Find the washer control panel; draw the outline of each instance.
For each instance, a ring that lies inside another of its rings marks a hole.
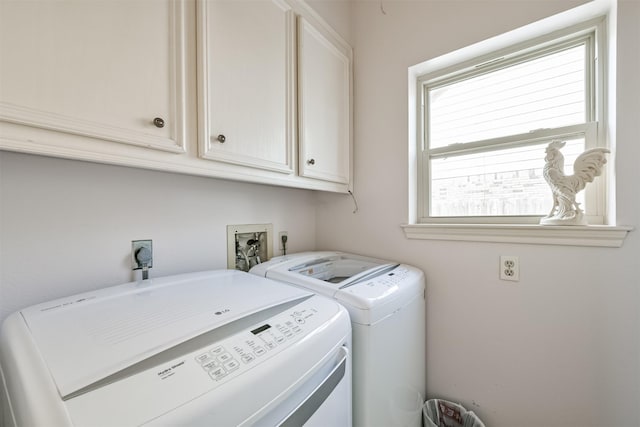
[[[200,365],[203,373],[209,376],[212,381],[219,383],[240,374],[283,350],[298,341],[304,336],[310,334],[327,320],[327,306],[323,311],[322,302],[316,296],[288,311],[282,313],[250,329],[218,342],[195,353],[193,357],[196,363]],[[317,300],[314,305],[309,305],[312,300]]]
[[[343,303],[362,309],[368,310],[375,306],[378,309],[389,302],[398,298],[404,298],[408,301],[412,299],[419,294],[423,294],[424,286],[420,271],[414,268],[403,265],[399,265],[391,270],[348,287],[340,290],[338,300]],[[400,301],[393,304],[398,304],[403,305]]]
[[[397,285],[404,281],[410,273],[408,269],[402,266],[400,266],[380,276],[375,277],[371,282],[374,283],[379,283],[390,286]]]

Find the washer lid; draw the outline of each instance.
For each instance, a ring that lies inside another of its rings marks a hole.
[[[339,252],[307,252],[273,258],[265,263],[259,264],[252,268],[250,272],[257,275],[304,286],[318,293],[333,296],[339,290],[353,285],[367,278],[373,277],[395,268],[397,264],[373,258]]]
[[[251,273],[303,287],[317,293],[335,298],[347,308],[354,323],[372,324],[393,313],[418,297],[424,296],[424,274],[418,269],[402,264],[397,264],[382,260],[356,255],[338,252],[309,252],[275,258],[252,269]]]
[[[353,285],[339,290],[335,295],[336,300],[348,308],[352,321],[361,324],[374,324],[392,315],[418,298],[424,298],[424,275],[419,269],[402,264],[392,269],[358,282]]]
[[[375,277],[396,268],[399,264],[391,263],[385,263],[381,261],[370,259],[366,259],[346,254],[333,254],[326,257],[320,257],[289,268],[287,271],[327,282],[327,286],[337,289],[343,289],[370,278]]]
[[[63,399],[92,384],[185,341],[243,317],[280,304],[309,296],[308,292],[238,271],[224,270],[171,276],[121,285],[57,300],[23,309],[21,313],[43,358],[47,365]]]

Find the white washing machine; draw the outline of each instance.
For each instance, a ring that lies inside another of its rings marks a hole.
[[[303,290],[242,272],[225,270],[164,277],[107,288],[33,306],[14,313],[4,321],[0,335],[0,365],[2,426],[266,426],[351,426],[351,334],[348,312],[335,301]]]
[[[421,408],[426,391],[425,356],[425,285],[423,272],[411,266],[341,252],[308,252],[277,257],[254,267],[250,272],[265,277],[292,284],[335,299],[348,309],[351,318],[353,342],[353,399],[354,425],[362,427],[422,426]]]

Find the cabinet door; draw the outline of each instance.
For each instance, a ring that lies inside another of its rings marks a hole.
[[[198,3],[199,81],[199,155],[204,158],[289,174],[293,173],[294,139],[294,48],[293,44],[295,20],[290,7],[281,1],[202,0]]]
[[[299,167],[301,176],[340,183],[350,183],[351,124],[350,100],[351,86],[351,49],[329,39],[302,16],[298,18],[298,78],[300,150]]]
[[[51,1],[38,0],[34,1],[0,1],[0,121],[174,152],[184,152],[183,31],[183,2],[170,0],[159,1],[133,0],[122,1],[106,0],[67,0]]]

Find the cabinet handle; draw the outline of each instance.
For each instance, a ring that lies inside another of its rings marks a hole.
[[[315,163],[315,159],[312,158],[312,159],[307,160],[307,164],[310,165],[314,165]]]
[[[219,134],[216,139],[217,139],[218,142],[223,143],[227,140],[226,139],[225,135],[221,134]]]
[[[153,124],[158,128],[163,128],[165,125],[165,121],[161,118],[157,117],[153,119]]]

